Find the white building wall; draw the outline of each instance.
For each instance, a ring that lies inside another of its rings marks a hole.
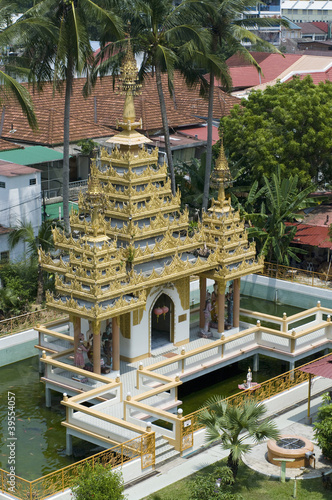
[[[0,183],[4,183],[5,187],[0,187],[0,225],[7,227],[13,227],[17,225],[19,221],[31,222],[36,235],[41,224],[41,173],[33,171],[31,174],[24,174],[11,177],[5,176],[0,174]],[[24,243],[18,245],[12,250],[10,250],[10,259],[13,261],[23,258],[25,252]],[[0,252],[9,251],[8,238],[8,233],[0,236]],[[30,185],[30,179],[34,179],[37,183]]]
[[[320,0],[313,0],[309,1],[299,0],[284,0],[281,5],[282,15],[295,22],[310,22],[317,21],[332,22],[332,1]]]
[[[150,291],[147,301],[145,310],[141,321],[139,325],[133,325],[133,313],[131,313],[131,338],[127,339],[120,335],[120,354],[126,358],[137,358],[148,354],[151,350],[151,319],[152,309],[158,297],[163,293],[169,296],[174,305],[174,344],[179,344],[184,343],[189,340],[190,324],[190,310],[183,309],[178,291],[175,287],[156,287]],[[187,320],[179,322],[179,317],[185,315]]]

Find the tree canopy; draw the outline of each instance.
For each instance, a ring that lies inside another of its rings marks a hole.
[[[256,178],[261,185],[264,175],[269,178],[280,167],[282,176],[298,175],[300,186],[308,186],[313,181],[321,184],[332,183],[332,138],[331,134],[332,118],[332,82],[327,82],[314,85],[311,77],[307,76],[302,81],[298,76],[289,82],[267,87],[265,91],[252,91],[247,100],[242,100],[241,106],[236,105],[229,116],[222,119],[225,147],[228,151],[230,163],[240,162],[244,170],[245,183],[250,186]]]

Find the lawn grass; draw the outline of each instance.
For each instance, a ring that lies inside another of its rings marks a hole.
[[[269,478],[252,470],[241,463],[239,469],[237,480],[233,492],[242,495],[243,500],[289,500],[293,499],[294,485],[294,480],[289,480],[285,484],[276,479]],[[316,479],[297,480],[297,500],[332,500],[332,490],[324,490],[320,476]],[[190,493],[190,484],[195,475],[194,474],[182,480],[172,484],[158,491],[158,500],[191,500]],[[226,461],[222,460],[203,469],[196,474],[213,473],[216,468],[221,466],[226,465]],[[144,500],[153,499],[152,495],[144,498]]]

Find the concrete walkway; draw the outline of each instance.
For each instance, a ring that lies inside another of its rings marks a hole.
[[[142,481],[137,484],[126,489],[125,493],[128,495],[128,500],[140,500],[157,491],[200,470],[209,465],[226,457],[228,452],[222,450],[220,445],[216,445],[196,455],[179,458],[165,465],[158,470],[159,474]],[[307,404],[302,404],[279,416],[274,419],[281,433],[302,435],[313,441],[313,426],[308,426],[303,423],[307,414]],[[251,452],[244,458],[244,462],[253,469],[263,474],[280,477],[280,467],[271,464],[265,459],[266,447],[266,443],[254,446]],[[316,469],[311,468],[304,471],[300,469],[287,470],[287,477],[295,477],[303,479],[316,477],[320,476],[322,471],[329,473],[332,472],[332,463],[325,461],[319,448],[315,445],[316,461]],[[315,415],[322,401],[321,397],[316,397],[313,402],[311,415]]]

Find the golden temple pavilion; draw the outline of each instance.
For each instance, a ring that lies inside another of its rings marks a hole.
[[[188,210],[180,210],[180,192],[172,194],[166,163],[160,165],[158,161],[158,149],[148,150],[149,139],[137,131],[141,123],[135,116],[134,97],[138,91],[136,63],[130,47],[121,70],[120,91],[125,94],[123,117],[117,124],[123,130],[109,140],[111,152],[101,151],[100,161],[92,164],[87,193],[80,195],[78,213],[70,215],[71,234],[67,235],[56,227],[53,232],[56,252],[53,256],[40,253],[40,259],[43,269],[55,275],[56,294],[47,294],[47,306],[68,313],[74,334],[74,360],[88,356],[91,371],[98,374],[108,369],[120,371],[120,360],[132,362],[151,356],[153,343],[163,339],[175,346],[181,346],[189,342],[190,324],[190,280],[194,275],[200,279],[200,328],[203,329],[206,319],[206,278],[215,280],[214,301],[218,313],[215,317],[214,329],[220,339],[225,327],[225,294],[227,282],[233,281],[233,327],[239,327],[240,277],[261,271],[263,262],[256,258],[254,242],[249,244],[243,221],[231,205],[230,198],[225,195],[224,186],[232,180],[222,146],[215,170],[214,181],[219,185],[218,199],[214,200],[194,231],[190,228]]]

